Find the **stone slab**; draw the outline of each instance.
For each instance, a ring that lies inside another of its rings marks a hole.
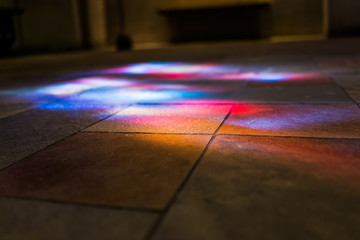
[[[164,209],[171,198],[203,151],[211,136],[179,135],[132,134],[96,133],[82,133],[73,136],[1,171],[0,172],[0,195],[46,199],[61,201],[124,207],[155,209]]]
[[[230,116],[219,131],[220,134],[260,135],[273,136],[286,136],[309,137],[340,138],[360,138],[360,109],[354,104],[337,104],[332,105],[239,105],[233,109]]]
[[[118,209],[95,208],[90,206],[74,205],[68,205],[50,202],[8,198],[0,198],[0,235],[2,240],[18,240],[22,239],[33,240],[46,240],[50,239],[57,240],[80,239],[96,240],[100,239],[115,240],[120,239],[139,240],[143,239],[146,234],[157,219],[157,213],[122,210]]]
[[[153,240],[171,239],[175,240],[186,239],[207,239],[211,240],[240,239],[252,240],[258,239],[281,240],[293,239],[297,240],[306,239],[325,239],[334,240],[341,239],[354,240],[360,238],[360,209],[359,205],[360,197],[360,140],[334,140],[275,138],[231,136],[218,136],[210,146],[207,152],[155,234]]]

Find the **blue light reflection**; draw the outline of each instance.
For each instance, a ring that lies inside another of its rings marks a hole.
[[[245,82],[258,81],[280,81],[303,78],[307,77],[303,74],[294,74],[267,72],[261,71],[263,69],[253,70],[237,65],[225,65],[209,63],[150,62],[148,63],[141,63],[93,72],[91,77],[88,73],[84,73],[84,77],[79,77],[71,81],[35,88],[1,91],[0,95],[5,97],[14,95],[22,100],[30,102],[37,108],[50,110],[61,109],[78,110],[83,109],[115,107],[115,105],[139,103],[151,103],[155,102],[164,103],[170,103],[174,102],[179,103],[192,101],[197,102],[208,102],[212,104],[223,103],[229,100],[226,96],[230,93],[234,95],[236,88],[243,87]],[[231,81],[231,84],[224,84],[224,81]]]

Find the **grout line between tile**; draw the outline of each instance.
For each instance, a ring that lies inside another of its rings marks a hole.
[[[355,103],[360,109],[360,105],[359,107],[358,104],[356,100],[352,98],[352,96],[347,92],[345,88],[340,85],[331,75],[328,75],[329,78],[337,84],[338,88],[342,90],[345,94],[345,95],[349,97],[353,103]]]
[[[8,168],[17,163],[22,161],[27,158],[32,156],[40,152],[53,146],[58,143],[75,135],[82,132],[84,129],[88,128],[93,125],[98,123],[116,114],[116,113],[121,111],[131,106],[131,105],[132,104],[128,105],[122,109],[116,112],[116,111],[113,113],[109,113],[109,115],[94,122],[87,126],[82,128],[77,131],[54,142],[46,146],[41,149],[30,154],[24,157],[19,160],[12,163],[2,168],[0,168],[0,171]]]
[[[28,197],[10,196],[4,195],[0,195],[0,201],[2,199],[1,198],[6,199],[13,199],[20,200],[44,203],[42,202],[69,206],[77,206],[93,208],[98,209],[104,209],[115,210],[122,211],[120,210],[143,212],[154,213],[158,214],[161,213],[161,210],[143,208],[131,207],[116,206],[112,205],[96,204],[79,202],[75,202],[65,201],[50,199],[43,199]]]
[[[359,138],[345,138],[327,137],[315,137],[297,136],[288,136],[270,135],[258,135],[240,134],[217,134],[217,136],[232,136],[245,137],[249,137],[268,138],[279,138],[298,139],[314,139],[333,140],[360,140],[360,136]]]
[[[28,112],[37,109],[33,107],[30,107],[30,108],[23,111],[18,112],[14,114],[6,116],[2,118],[0,118],[0,120],[6,119],[14,116]]]
[[[261,135],[241,134],[220,134],[216,133],[216,136],[231,136],[250,137],[254,137],[281,138],[289,138],[294,139],[292,138],[307,139],[327,139],[332,140],[360,140],[360,136],[359,138],[348,138],[342,137],[344,138],[334,137],[320,137],[300,136],[291,136],[271,135]],[[198,136],[208,136],[213,135],[215,134],[207,133],[168,133],[148,132],[112,132],[92,131],[83,131],[80,133],[84,133],[105,134],[119,134],[140,135],[144,134],[145,135],[166,135],[191,136],[191,135]]]
[[[163,221],[165,217],[176,200],[178,196],[185,187],[190,178],[197,167],[200,163],[211,144],[214,140],[216,136],[217,133],[230,115],[232,111],[232,108],[231,108],[219,126],[215,131],[209,141],[193,166],[190,170],[186,177],[185,177],[183,181],[177,189],[158,219],[153,226],[149,231],[145,237],[144,239],[149,240],[154,236],[159,227]]]
[[[82,133],[91,133],[108,134],[139,134],[156,135],[205,135],[205,136],[209,135],[213,135],[213,133],[177,133],[155,132],[120,132],[102,131],[82,131]]]

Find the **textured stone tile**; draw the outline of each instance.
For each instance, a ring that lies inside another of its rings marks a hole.
[[[360,238],[360,209],[359,205],[360,197],[360,140],[329,140],[228,136],[218,136],[211,145],[204,157],[160,226],[153,240],[168,239],[207,239],[211,240],[232,239],[263,239],[278,240],[285,239],[325,239],[334,240],[343,239],[354,240]]]
[[[164,208],[204,149],[211,136],[179,135],[175,136],[171,135],[138,134],[94,133],[82,133],[71,137],[24,160],[0,172],[0,195],[49,199],[61,201],[141,208],[158,209]]]
[[[230,116],[219,131],[220,134],[262,135],[279,136],[317,137],[336,138],[360,138],[360,109],[354,104],[338,105],[239,105],[233,109]]]
[[[113,240],[118,239],[141,240],[157,219],[157,214],[153,213],[112,209],[104,209],[87,206],[73,205],[65,205],[57,203],[42,202],[7,198],[0,198],[0,235],[2,240],[18,240],[22,239],[33,240],[46,240],[50,239],[57,240],[80,239],[96,240],[101,239]]]
[[[106,108],[102,110],[100,108],[90,109],[83,109],[72,106],[75,109],[71,109],[58,103],[55,107],[53,103],[50,107],[48,104],[49,110],[44,110],[36,109],[28,111],[9,117],[0,120],[0,169],[9,165],[31,154],[76,132],[81,130],[86,127],[109,115],[112,110]]]
[[[25,111],[31,109],[31,107],[30,106],[22,105],[1,105],[0,103],[0,119],[3,118],[14,115],[18,113],[24,112]]]
[[[142,105],[140,106],[133,106],[128,108],[109,118],[85,130],[88,131],[126,132],[142,132],[165,133],[214,133],[230,110],[230,106],[197,105]]]

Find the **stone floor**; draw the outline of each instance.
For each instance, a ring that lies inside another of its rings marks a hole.
[[[353,240],[360,238],[360,39],[338,39],[324,41],[277,43],[260,42],[177,46],[165,49],[122,52],[105,51],[31,56],[0,60],[0,236],[1,240],[82,239],[170,240],[275,239],[300,239]]]

